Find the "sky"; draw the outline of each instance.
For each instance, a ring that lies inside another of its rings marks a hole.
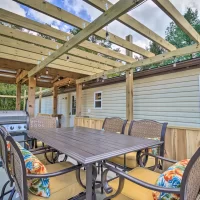
[[[148,0],[138,7],[132,10],[128,14],[130,15],[143,24],[164,38],[165,36],[165,31],[169,24],[172,20],[161,10],[150,0]],[[49,24],[53,27],[61,30],[67,32],[73,27],[60,21],[53,18],[47,16],[34,10],[19,4],[11,0],[0,0],[0,8],[2,8],[20,15],[39,22],[45,24],[45,23]],[[86,3],[82,0],[46,0],[49,2],[77,16],[89,22],[91,22],[99,16],[102,15],[100,11]],[[144,48],[149,46],[149,40],[127,27],[117,21],[115,21],[108,25],[108,31],[113,33],[117,35],[122,38],[124,38],[129,34],[133,35],[133,43],[139,46]],[[194,0],[170,0],[181,13],[184,14],[188,6],[194,9],[198,9],[200,15],[200,1]],[[119,0],[108,0],[114,4]],[[125,51],[122,47],[120,52],[125,53]]]

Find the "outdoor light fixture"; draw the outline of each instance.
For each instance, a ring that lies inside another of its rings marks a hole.
[[[36,80],[36,76],[34,76],[34,80]]]
[[[106,30],[106,42],[109,42],[110,38],[110,36],[108,30]]]
[[[67,61],[69,61],[69,56],[66,57]]]
[[[174,57],[174,61],[173,66],[174,67],[178,66],[176,64],[177,60],[176,62],[176,57]]]
[[[47,76],[49,73],[47,68],[45,73],[46,73]]]
[[[196,58],[196,53],[192,53],[192,58]]]
[[[49,57],[51,54],[51,52],[48,52]]]
[[[136,67],[136,71],[138,72],[141,71],[141,67]]]

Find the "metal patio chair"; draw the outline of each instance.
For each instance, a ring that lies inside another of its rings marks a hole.
[[[42,128],[59,128],[58,118],[57,117],[47,116],[39,116],[31,118],[30,117],[30,121],[29,130],[36,130]],[[42,163],[46,164],[51,163],[51,164],[55,163],[58,159],[59,155],[59,152],[55,150],[51,150],[53,151],[47,153],[41,154],[37,156],[42,162]],[[46,145],[41,141],[36,141],[38,140],[34,139],[34,148],[42,148],[42,147],[48,150],[52,148]],[[64,161],[68,160],[67,159],[67,156],[65,156],[63,160]]]
[[[104,164],[107,169],[103,172],[103,183],[104,189],[108,196],[104,200],[112,199],[115,200],[119,200],[123,199],[130,200],[134,199],[135,200],[153,200],[152,191],[156,191],[160,192],[178,194],[180,195],[180,200],[198,200],[200,189],[200,147],[190,160],[184,172],[181,183],[181,187],[177,189],[173,188],[168,188],[160,187],[155,185],[156,181],[160,174],[154,171],[142,167],[138,167],[128,172],[128,174],[106,164]],[[149,155],[147,156],[152,156],[156,159],[155,168],[156,170],[156,166],[159,166],[158,160],[160,160],[172,163],[176,163],[178,161],[171,160],[160,156],[156,156],[149,153],[144,153],[140,157],[140,162],[142,162],[142,156]],[[108,183],[107,178],[108,171],[114,172],[120,177]]]
[[[125,128],[127,121],[117,117],[112,117],[114,118],[105,118],[105,120],[104,120],[102,128],[103,130],[115,133],[124,134]]]
[[[51,200],[56,199],[63,200],[72,198],[73,199],[85,199],[85,193],[83,193],[85,189],[82,180],[85,179],[85,172],[81,169],[82,165],[73,165],[69,162],[65,162],[47,165],[45,166],[48,172],[47,174],[38,174],[40,175],[32,174],[27,174],[26,171],[24,159],[22,154],[19,148],[11,136],[7,136],[6,139],[10,144],[11,148],[10,152],[11,156],[10,172],[14,182],[14,188],[11,193],[9,199],[10,200],[13,198],[15,191],[18,193],[20,200],[40,200],[45,198],[33,195],[28,190],[27,183],[27,179],[40,178],[50,178],[50,184],[51,196],[47,199]]]
[[[13,181],[12,177],[10,173],[9,167],[8,154],[7,144],[5,138],[7,136],[7,132],[5,128],[2,126],[0,126],[0,157],[2,165],[2,166],[5,170],[6,173],[8,177],[8,181],[6,181],[2,188],[1,192],[0,199],[3,200],[3,197],[7,194],[11,192],[11,190],[6,192],[5,192],[7,187],[9,184],[10,182],[10,187],[14,186],[13,185]]]
[[[130,124],[128,134],[130,136],[139,137],[149,139],[157,139],[164,142],[165,138],[166,129],[167,127],[167,123],[161,123],[151,120],[143,120],[135,121],[133,120]],[[109,161],[113,163],[119,167],[124,169],[125,170],[129,170],[134,168],[138,166],[139,164],[138,158],[137,155],[139,155],[139,152],[134,152],[119,156],[109,159]],[[154,166],[155,161],[156,160],[152,157],[145,156],[143,159],[143,163],[142,164],[147,167],[151,167]],[[163,157],[164,155],[164,143],[158,149],[157,147],[158,155],[159,155]],[[162,163],[160,163],[160,168],[162,167]]]

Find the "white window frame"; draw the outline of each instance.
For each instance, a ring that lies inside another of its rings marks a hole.
[[[96,91],[98,92],[94,92],[94,109],[102,109],[102,104],[103,100],[102,96],[103,92],[101,91]],[[97,93],[101,93],[101,100],[95,100],[96,95]],[[100,108],[95,107],[95,102],[101,102],[101,107],[98,107]]]

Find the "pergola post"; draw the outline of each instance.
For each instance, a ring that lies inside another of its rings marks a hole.
[[[39,113],[41,113],[41,109],[42,97],[42,87],[40,87],[39,100]]]
[[[57,106],[58,96],[57,98],[58,94],[58,87],[54,86],[53,89],[53,114],[54,116],[57,115]]]
[[[82,84],[76,84],[76,116],[79,117],[81,116],[81,112],[82,98]]]
[[[126,119],[129,121],[133,120],[133,69],[129,69],[131,70],[126,71]],[[132,44],[133,40],[132,35],[128,35],[126,38],[126,40],[131,42]],[[127,50],[126,51],[126,55],[127,55],[132,57],[133,55],[131,51]]]
[[[35,95],[36,83],[36,79],[33,77],[29,77],[29,81],[28,94],[28,112],[30,117],[34,117],[34,113],[35,101]]]
[[[19,82],[17,83],[16,94],[16,110],[20,110],[21,100],[21,83]]]

